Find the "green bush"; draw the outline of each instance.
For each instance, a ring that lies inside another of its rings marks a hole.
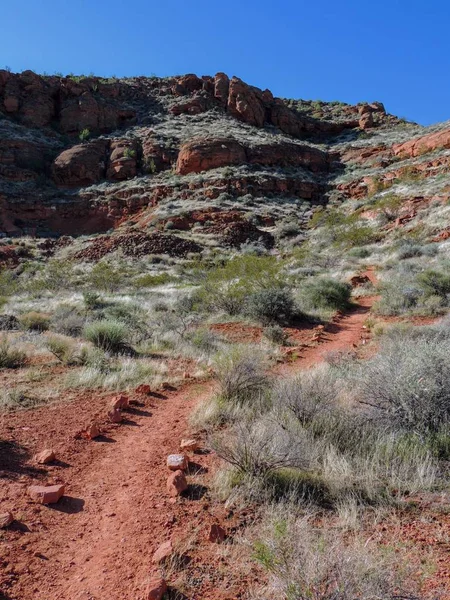
[[[40,332],[47,331],[50,325],[50,319],[49,315],[42,313],[31,311],[33,312],[24,313],[18,317],[20,323],[23,328],[30,331],[36,331]]]
[[[116,320],[99,320],[86,325],[84,329],[84,338],[92,343],[97,347],[108,352],[117,353],[125,350],[128,348],[127,339],[127,334],[128,328],[124,323]]]
[[[444,273],[432,270],[428,270],[419,274],[416,279],[418,284],[424,292],[426,296],[439,296],[446,299],[450,292],[450,275],[444,274]]]
[[[325,278],[307,280],[301,285],[300,295],[303,302],[309,307],[316,309],[345,310],[349,305],[351,294],[351,285],[331,279]]]
[[[296,313],[294,301],[291,290],[286,288],[275,287],[262,289],[253,292],[246,298],[244,311],[247,315],[266,325],[273,323],[279,323],[286,324],[290,322]]]
[[[283,345],[287,345],[288,337],[283,329],[280,325],[274,324],[276,325],[271,325],[264,327],[263,332],[264,337],[274,344]]]
[[[79,139],[82,143],[83,142],[87,141],[90,137],[91,133],[89,129],[88,128],[84,128],[84,129],[80,131],[79,135]]]

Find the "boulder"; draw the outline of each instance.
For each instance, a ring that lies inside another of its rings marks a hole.
[[[435,133],[416,138],[401,144],[394,144],[392,148],[395,156],[403,156],[416,157],[431,151],[438,149],[450,149],[450,129],[446,129]]]
[[[372,112],[365,112],[367,113],[363,113],[363,114],[359,120],[359,125],[360,129],[365,130],[374,127],[374,121],[373,117]]]
[[[106,170],[107,153],[109,148],[109,140],[97,139],[88,143],[80,144],[62,152],[54,161],[52,167],[52,176],[55,182],[59,185],[67,187],[74,187],[87,186],[95,183],[105,178]]]
[[[181,96],[188,95],[203,88],[203,81],[198,77],[194,74],[188,74],[181,77],[177,78],[175,82],[172,87],[172,91],[173,95],[177,96]]]
[[[172,454],[167,457],[167,465],[170,470],[175,471],[181,470],[183,471],[187,469],[189,464],[188,457],[184,454]]]
[[[28,489],[28,493],[31,498],[35,501],[42,504],[52,504],[58,502],[63,495],[65,490],[64,485],[55,485],[51,486],[30,486]]]
[[[56,459],[56,456],[53,450],[49,449],[45,449],[39,453],[35,456],[35,459],[36,463],[41,464],[48,464],[52,462]]]
[[[85,431],[85,437],[88,439],[94,439],[100,436],[101,434],[100,429],[97,423],[96,424],[95,422],[88,425]]]
[[[186,477],[183,471],[179,470],[174,472],[170,474],[167,480],[167,491],[171,497],[176,497],[180,495],[184,491],[188,488]]]

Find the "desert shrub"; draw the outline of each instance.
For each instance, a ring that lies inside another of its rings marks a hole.
[[[51,317],[50,327],[54,331],[61,334],[75,337],[81,334],[85,323],[85,318],[76,307],[68,304],[60,304]]]
[[[347,308],[349,304],[351,295],[351,286],[333,279],[321,278],[315,278],[306,281],[301,284],[300,295],[302,301],[306,306],[314,309],[343,310]]]
[[[259,527],[253,545],[253,558],[268,574],[268,582],[263,594],[264,598],[278,597],[287,600],[368,600],[394,597],[398,590],[400,577],[405,575],[405,566],[400,567],[396,553],[379,550],[375,543],[356,535],[349,536],[345,528],[331,527],[320,525],[321,518],[312,511],[306,514],[300,514],[296,506],[287,504],[271,507]]]
[[[99,293],[91,291],[83,291],[83,300],[85,305],[88,310],[94,310],[103,307],[105,303]]]
[[[293,296],[291,290],[287,288],[277,287],[270,287],[257,290],[247,296],[244,311],[250,317],[264,324],[277,323],[290,323],[296,312]]]
[[[221,400],[228,402],[243,402],[250,401],[266,392],[270,384],[270,378],[266,371],[266,363],[261,353],[254,348],[236,346],[218,355],[215,361],[216,374],[219,385],[219,393]]]
[[[110,321],[116,321],[125,324],[128,330],[128,335],[129,341],[141,341],[149,335],[148,320],[148,314],[139,304],[132,302],[115,302],[107,305],[101,310],[97,312],[98,318]]]
[[[127,338],[127,328],[125,324],[119,321],[113,320],[104,320],[95,321],[85,326],[83,332],[84,338],[92,343],[97,347],[109,352],[115,353],[127,350],[128,349]]]
[[[335,409],[335,401],[338,394],[338,390],[337,377],[335,371],[325,366],[308,371],[305,371],[292,378],[279,380],[274,387],[273,392],[274,397],[277,398],[277,405],[290,410],[302,426],[306,426],[311,423],[321,415],[326,414]]]
[[[426,297],[433,296],[437,296],[446,299],[450,293],[450,275],[437,271],[431,270],[427,270],[418,275],[416,279],[418,284],[423,291]]]
[[[285,238],[294,237],[301,233],[301,229],[298,223],[292,222],[282,222],[277,228],[276,232],[278,237],[282,239]]]
[[[334,232],[334,240],[337,245],[342,245],[346,247],[358,247],[374,243],[380,239],[380,233],[375,230],[371,227],[367,225],[353,224],[349,226],[340,228]]]
[[[353,247],[347,253],[349,257],[359,258],[362,259],[367,258],[371,255],[371,251],[369,248],[365,247]]]
[[[24,313],[18,317],[21,325],[25,329],[31,331],[43,332],[48,330],[50,325],[50,316],[46,314],[33,311],[32,312]]]
[[[165,273],[155,274],[148,273],[140,276],[133,281],[133,286],[137,288],[142,288],[153,287],[163,285],[175,280],[173,276],[168,273],[163,272]]]
[[[210,355],[218,351],[222,343],[221,339],[219,336],[209,329],[200,327],[192,331],[189,331],[186,337],[190,344],[199,350],[206,353],[206,354]]]
[[[303,468],[310,467],[311,459],[310,454],[311,446],[300,432],[288,434],[279,422],[272,419],[270,413],[250,423],[237,423],[228,431],[217,433],[211,440],[211,444],[218,456],[234,467],[239,474],[244,474],[249,476],[267,478],[273,473],[283,468],[290,467]]]
[[[281,276],[281,265],[273,256],[266,256],[244,255],[230,260],[224,265],[211,268],[205,271],[204,267],[198,270],[198,278],[201,285],[193,297],[196,306],[203,310],[210,311],[223,311],[231,315],[237,315],[244,311],[247,298],[251,293],[268,288],[283,287],[283,282]]]
[[[376,311],[382,315],[400,315],[411,311],[417,307],[419,300],[423,295],[423,292],[413,280],[405,281],[400,278],[395,278],[394,280],[385,283],[380,287],[381,297],[376,306]]]
[[[72,365],[77,363],[77,360],[74,346],[70,341],[61,336],[47,336],[46,341],[46,346],[49,351],[61,362],[66,365]]]
[[[436,434],[446,427],[450,426],[450,364],[448,360],[450,349],[450,339],[437,336],[412,339],[407,336],[387,340],[378,354],[363,366],[358,384],[361,393],[360,401],[373,410],[376,417],[387,425],[418,434]]]
[[[106,262],[98,262],[92,269],[86,279],[87,284],[91,286],[94,290],[98,290],[110,292],[115,292],[124,280],[124,274],[116,267]]]
[[[0,336],[0,368],[11,368],[9,369],[19,368],[25,365],[27,361],[26,353],[19,349],[12,346],[8,340],[6,336]]]
[[[415,243],[410,240],[404,240],[397,251],[397,255],[399,259],[405,259],[417,257],[422,256],[435,256],[438,252],[438,244],[429,244],[423,245]]]
[[[263,334],[266,339],[275,344],[282,345],[287,345],[288,337],[283,329],[280,325],[275,324],[273,325],[269,325],[263,328]]]

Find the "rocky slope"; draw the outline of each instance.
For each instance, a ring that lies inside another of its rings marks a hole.
[[[133,225],[149,234],[175,228],[181,237],[191,238],[197,249],[215,244],[210,239],[220,233],[218,243],[240,244],[261,239],[269,247],[275,242],[269,228],[290,219],[303,228],[317,205],[367,197],[399,181],[405,175],[434,181],[449,168],[450,129],[445,126],[425,129],[387,114],[381,103],[356,105],[284,100],[222,73],[212,77],[133,78],[120,80],[85,77],[40,76],[28,70],[18,75],[0,70],[0,232],[3,236],[34,235],[45,237],[99,233],[119,228],[122,233]],[[419,195],[425,197],[446,193],[446,186],[438,183]]]

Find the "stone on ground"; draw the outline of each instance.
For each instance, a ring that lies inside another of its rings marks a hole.
[[[56,459],[56,456],[53,450],[49,449],[45,449],[39,453],[35,456],[35,461],[39,464],[48,464],[52,462]]]
[[[167,585],[164,579],[159,577],[155,577],[150,580],[147,586],[145,597],[145,600],[162,600],[163,597],[167,590]]]
[[[169,469],[174,471],[181,470],[186,470],[188,466],[189,462],[187,456],[181,453],[182,454],[173,454],[168,456],[167,461],[167,465]]]
[[[64,485],[55,485],[51,486],[30,486],[28,489],[28,493],[31,498],[35,501],[42,504],[52,504],[57,502],[63,496],[64,492]]]
[[[182,492],[186,490],[188,486],[187,482],[186,477],[183,471],[179,470],[173,473],[168,477],[167,482],[167,489],[170,496],[173,497],[179,496]]]
[[[216,524],[212,524],[209,529],[208,532],[208,541],[215,543],[220,543],[224,541],[226,536],[226,532],[225,531],[220,525]]]
[[[159,564],[163,563],[168,560],[173,553],[174,549],[171,541],[170,540],[161,544],[158,548],[153,555],[152,560],[153,564]]]

